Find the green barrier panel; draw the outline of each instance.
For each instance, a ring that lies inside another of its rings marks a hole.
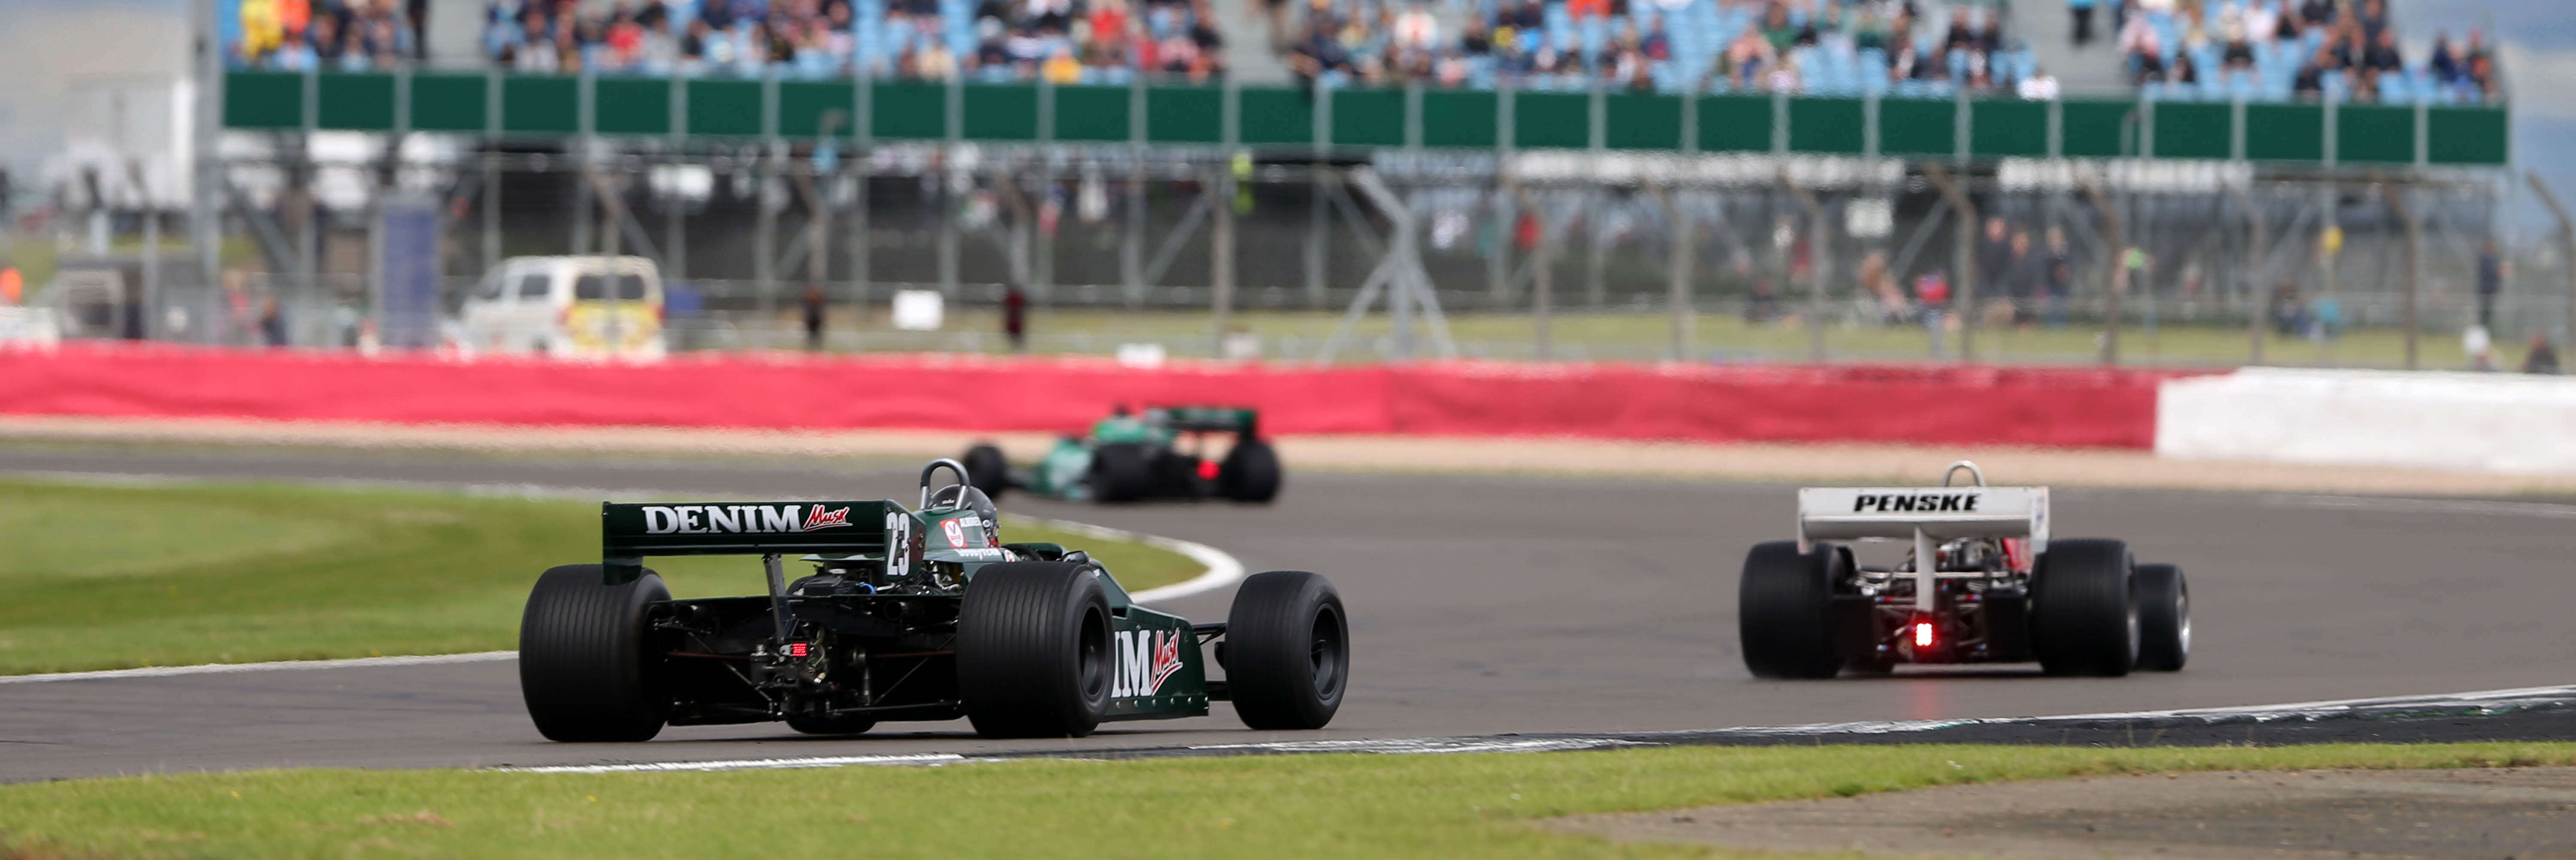
[[[1315,141],[1315,108],[1309,91],[1289,88],[1246,88],[1238,89],[1238,139],[1242,144],[1255,145],[1311,147]]]
[[[2256,161],[2300,162],[2315,163],[2324,159],[2324,108],[2317,105],[2293,104],[2247,104],[2245,115],[2245,158]]]
[[[1371,90],[1347,89],[1334,92],[1330,103],[1332,143],[1337,146],[1360,147],[1398,147],[1406,145],[1405,131],[1407,94],[1403,90],[1389,89]]]
[[[1147,140],[1156,143],[1205,144],[1221,143],[1223,139],[1222,114],[1224,92],[1216,86],[1155,87],[1147,92]]]
[[[1697,148],[1704,152],[1728,152],[1737,151],[1770,152],[1774,147],[1775,104],[1771,97],[1744,95],[1713,95],[1702,97],[1697,107]]]
[[[878,140],[938,140],[947,137],[946,89],[944,85],[913,82],[883,82],[876,84],[871,94],[871,135]]]
[[[1791,100],[1789,107],[1789,145],[1791,150],[1802,153],[1854,155],[1863,153],[1866,147],[1865,104],[1862,100],[1849,98],[1804,98]],[[1882,107],[1895,101],[1881,102]]]
[[[1590,148],[1590,94],[1519,92],[1513,95],[1513,145],[1517,148]]]
[[[856,113],[856,84],[853,80],[814,82],[782,82],[778,84],[778,106],[777,133],[785,137],[810,139],[825,136],[828,126],[830,137],[846,140],[855,138],[858,125]],[[1028,111],[1028,122],[1034,126],[1034,110]]]
[[[2133,116],[2139,104],[2129,101],[2069,101],[2060,104],[2061,156],[2072,158],[2112,158],[2133,156],[2138,152]]]
[[[345,73],[320,76],[317,82],[319,93],[317,126],[324,129],[345,130],[376,130],[393,128],[396,103],[395,82],[392,75],[383,73]]]
[[[2337,158],[2339,163],[2412,164],[2416,162],[2415,141],[2416,111],[2413,107],[2340,105],[2336,113]]]
[[[1971,102],[1970,148],[1972,153],[1984,158],[2007,157],[2048,157],[2050,113],[2048,103],[2022,100],[1986,99]]]
[[[303,75],[290,72],[230,72],[226,78],[223,102],[223,124],[229,128],[258,129],[281,129],[298,128],[303,125]]]
[[[2509,163],[2511,133],[2508,112],[2501,107],[2442,107],[2427,109],[2427,160],[2438,165],[2501,165]]]
[[[1426,91],[1421,98],[1422,145],[1430,147],[1489,149],[1498,145],[1500,100],[1497,93],[1490,91]]]
[[[503,131],[508,134],[525,136],[546,135],[567,135],[579,132],[580,88],[581,78],[571,77],[511,75],[503,78]]]
[[[2152,154],[2159,158],[2202,159],[2228,160],[2232,154],[2233,106],[2228,104],[2160,102],[2153,109],[2154,138]]]
[[[1058,142],[1109,142],[1128,141],[1131,136],[1131,89],[1127,87],[1081,86],[1060,86],[1053,90],[1054,103],[1052,136]]]
[[[482,75],[446,74],[416,74],[411,79],[411,125],[415,130],[442,132],[482,132],[488,123],[487,99],[489,79]]]
[[[755,137],[764,133],[761,82],[746,80],[691,80],[686,82],[686,132],[691,135],[722,137]]]
[[[1771,152],[1783,136],[1791,153],[1976,159],[2048,157],[2052,133],[2064,158],[2097,158],[2244,159],[2281,164],[2504,166],[2510,154],[2510,114],[2501,106],[2246,104],[2077,99],[2055,105],[2017,100],[1791,98],[1741,93],[1699,96],[1686,112],[1682,95],[1633,92],[1523,92],[1345,89],[1324,96],[1294,87],[1157,86],[1144,89],[1144,143],[1178,145],[1224,144],[1228,97],[1233,99],[1238,144],[1273,151],[1315,146],[1318,97],[1327,99],[1332,146],[1346,151],[1418,145],[1448,149],[1543,148],[1651,151]],[[319,93],[310,113],[318,127],[362,131],[416,130],[553,138],[589,132],[614,137],[707,136],[855,137],[862,127],[853,114],[865,102],[870,137],[887,141],[966,139],[1014,143],[1131,141],[1137,121],[1131,87],[971,84],[877,81],[863,100],[853,80],[668,79],[456,73],[452,74],[229,72],[222,102],[223,124],[236,129],[295,129],[305,125],[307,87]],[[682,114],[673,115],[673,86],[684,87]],[[500,126],[487,129],[496,84]],[[395,109],[408,101],[411,115],[398,123]]]
[[[1879,152],[1888,155],[1929,156],[1946,157],[1957,154],[1957,137],[1958,105],[1951,101],[1911,100],[1882,100],[1879,104]]]
[[[1607,148],[1629,150],[1679,150],[1682,143],[1682,97],[1658,94],[1622,92],[1603,94],[1604,142]]]
[[[671,129],[671,81],[663,78],[616,77],[596,80],[593,98],[593,127],[596,133],[607,135],[667,135]]]
[[[1032,142],[1038,139],[1038,93],[1035,84],[996,84],[966,87],[963,92],[963,136],[969,139],[1000,142]]]

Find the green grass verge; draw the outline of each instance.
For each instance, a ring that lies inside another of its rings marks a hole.
[[[513,648],[522,604],[538,573],[553,565],[598,559],[598,508],[592,503],[410,492],[243,484],[120,486],[0,483],[0,590],[0,674],[200,663],[467,652]],[[1139,543],[1105,540],[1010,520],[1004,535],[1014,541],[1050,541],[1088,550],[1133,590],[1181,581],[1204,569],[1184,555]],[[679,597],[761,593],[763,586],[756,558],[688,557],[652,560]]]
[[[1542,830],[1530,821],[1550,816],[1846,795],[1949,784],[2132,772],[2238,769],[2405,768],[2576,763],[2576,743],[2175,749],[1937,746],[1664,748],[1578,753],[1411,756],[1319,755],[1105,762],[1035,761],[941,767],[584,775],[481,772],[316,770],[125,778],[0,786],[0,843],[17,857],[339,858],[343,857],[678,858],[759,856],[1200,858],[1210,856],[1311,857],[1731,857],[1693,846],[1627,845]]]
[[[1033,312],[1028,326],[1034,350],[1108,353],[1125,341],[1162,340],[1177,354],[1206,355],[1214,345],[1207,313],[1069,308]],[[1583,309],[1555,314],[1550,325],[1557,359],[1654,360],[1668,354],[1672,319],[1658,311],[1608,312]],[[2120,333],[2121,362],[2133,366],[2235,366],[2251,359],[2251,340],[2243,324],[2165,324],[2151,329],[2133,319]],[[1795,320],[1754,324],[1736,315],[1702,313],[1693,316],[1695,355],[1728,360],[1805,361],[1811,352],[1808,328]],[[2265,334],[2264,363],[2295,366],[2398,367],[2404,364],[2404,334],[2400,328],[2357,328],[2326,342]],[[2101,326],[2078,323],[2059,328],[1981,327],[1974,337],[1981,361],[2090,365],[2099,361]],[[858,328],[864,348],[877,351],[962,348],[961,334],[983,333],[982,350],[1007,353],[995,311],[972,307],[952,309],[942,332],[897,332],[880,313]],[[1837,361],[1922,361],[1931,359],[1928,333],[1921,327],[1831,324],[1824,331],[1828,358]],[[1341,322],[1340,312],[1254,310],[1237,312],[1229,322],[1260,336],[1274,359],[1309,357]],[[1465,352],[1507,358],[1528,358],[1536,329],[1529,313],[1460,312],[1448,316],[1453,336]],[[2468,369],[2457,327],[2426,326],[2419,337],[2419,360],[2426,369]],[[1370,343],[1390,329],[1383,314],[1367,317],[1356,329],[1361,338],[1344,347],[1342,360],[1370,360]],[[2524,357],[2520,343],[2500,344],[2499,360],[2512,367]],[[849,331],[853,318],[834,319],[833,331]],[[792,330],[792,320],[781,316],[781,330]],[[1949,347],[1957,354],[1956,334]]]

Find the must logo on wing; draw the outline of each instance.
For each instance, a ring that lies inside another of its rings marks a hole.
[[[831,509],[822,504],[802,505],[751,505],[698,505],[642,506],[646,534],[699,534],[807,532],[849,525],[849,506]]]

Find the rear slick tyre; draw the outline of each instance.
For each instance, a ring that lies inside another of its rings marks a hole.
[[[1059,562],[1006,562],[985,565],[975,573],[961,602],[957,624],[956,665],[958,689],[967,716],[979,735],[989,738],[1082,737],[1091,733],[1107,714],[1113,670],[1110,610],[1097,576],[1089,566]]]
[[[525,607],[520,633],[518,663],[524,702],[541,735],[560,742],[641,742],[653,738],[664,726],[668,702],[661,681],[661,656],[649,652],[651,606],[670,598],[658,575],[648,570],[632,583],[604,585],[601,564],[552,567],[539,578]]]
[[[1830,544],[1817,544],[1813,552],[1800,553],[1795,541],[1774,541],[1756,545],[1748,553],[1739,582],[1738,617],[1741,650],[1748,670],[1759,679],[1822,679],[1835,677],[1847,662],[1835,647],[1831,592],[1836,580],[1850,570],[1845,550]]]
[[[2140,644],[2137,668],[2142,671],[2179,671],[2188,660],[2191,634],[2189,596],[2185,575],[2173,564],[2140,564],[2135,569],[2133,587],[2140,620]]]
[[[988,444],[979,444],[972,447],[966,452],[961,461],[966,470],[970,485],[981,491],[989,498],[997,501],[1001,499],[1009,486],[1008,467],[1007,460],[998,447]]]
[[[2104,539],[2069,539],[2053,541],[2039,558],[2032,578],[2031,617],[2032,647],[2044,671],[2052,675],[2124,676],[2137,666],[2141,634],[2139,609],[2131,587],[2136,564],[2123,541]]]
[[[1265,442],[1255,439],[1246,439],[1238,442],[1220,464],[1217,481],[1218,494],[1234,502],[1265,504],[1272,502],[1279,493],[1283,481],[1282,468],[1275,450]]]
[[[1088,479],[1093,500],[1106,503],[1136,502],[1146,498],[1153,484],[1152,458],[1144,446],[1131,443],[1099,445],[1095,450]]]
[[[1228,616],[1224,658],[1229,693],[1238,715],[1249,728],[1264,730],[1314,730],[1329,724],[1342,701],[1348,674],[1348,626],[1339,594],[1323,576],[1305,571],[1273,571],[1252,575],[1237,591]]]

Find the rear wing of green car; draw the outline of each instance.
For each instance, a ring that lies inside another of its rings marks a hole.
[[[1248,437],[1257,436],[1258,411],[1250,408],[1205,406],[1159,406],[1148,409],[1149,421],[1158,418],[1162,426],[1175,432],[1238,432]]]
[[[786,554],[875,555],[896,547],[895,559],[918,559],[922,550],[917,518],[897,501],[727,502],[632,504],[602,504],[604,580],[611,585],[633,581],[640,576],[645,556]]]

